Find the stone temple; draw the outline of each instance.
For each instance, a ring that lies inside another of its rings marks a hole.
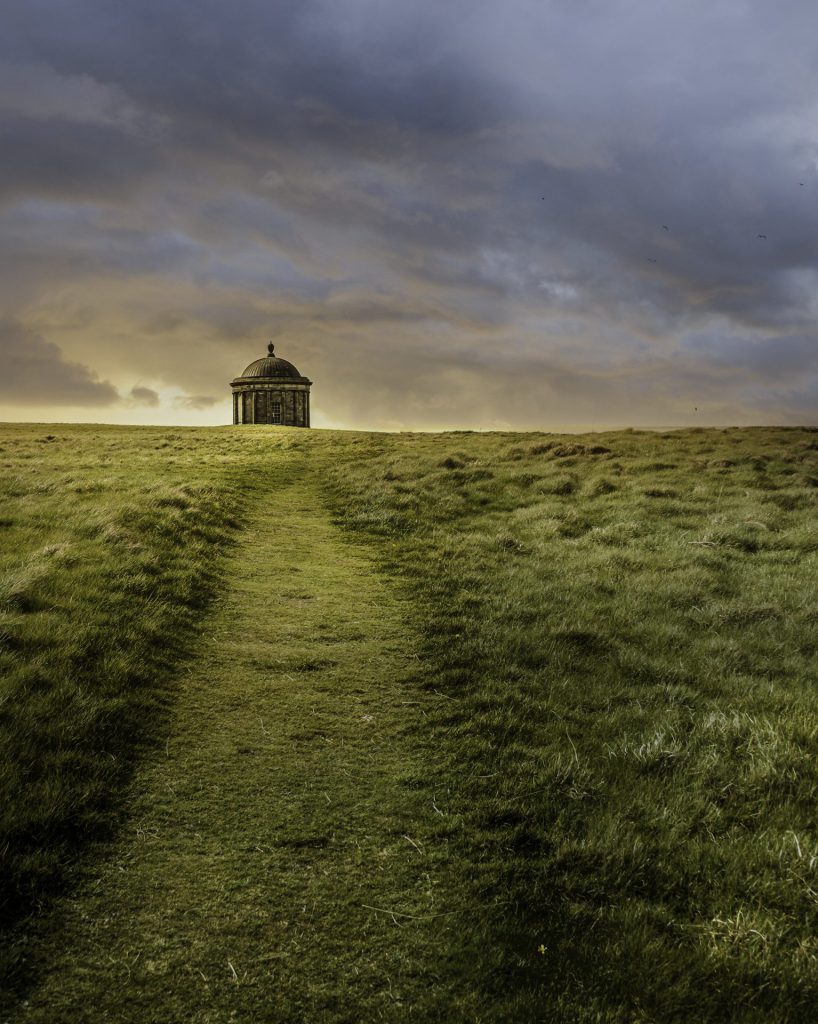
[[[267,356],[253,361],[231,384],[233,395],[233,424],[276,424],[300,427],[310,427],[309,405],[311,381],[300,374],[292,363],[275,355],[274,346],[270,341]]]

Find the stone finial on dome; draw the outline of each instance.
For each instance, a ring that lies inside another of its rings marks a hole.
[[[272,341],[269,341],[268,346],[268,353],[270,357],[274,357],[274,345]]]

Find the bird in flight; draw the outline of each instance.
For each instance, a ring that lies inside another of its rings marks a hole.
[[[669,227],[666,225],[662,225],[662,227],[664,230],[669,232]]]
[[[648,258],[648,262],[655,263],[657,263],[657,260],[654,258]]]
[[[799,185],[803,187],[805,183],[801,182],[799,182]]]
[[[757,237],[758,239],[762,239],[766,240],[767,238],[766,234],[758,234]]]

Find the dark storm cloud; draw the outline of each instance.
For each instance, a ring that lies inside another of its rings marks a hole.
[[[130,391],[130,396],[132,400],[141,405],[152,407],[158,407],[160,399],[158,393],[152,389],[141,386],[133,386]]]
[[[174,119],[185,118],[183,134],[195,138],[205,125],[221,129],[213,144],[217,149],[226,135],[254,139],[278,130],[288,142],[295,133],[317,134],[333,143],[342,140],[342,129],[362,123],[420,124],[438,132],[483,127],[493,105],[491,90],[468,54],[459,55],[457,37],[440,30],[457,27],[470,5],[453,3],[448,14],[435,13],[433,7],[402,10],[398,5],[361,3],[277,2],[246,0],[230,7],[206,0],[197,3],[148,0],[137,5],[111,4],[101,0],[80,0],[71,4],[47,2],[12,3],[7,51],[13,59],[43,60],[63,75],[87,74],[99,82],[114,83],[142,107]],[[346,134],[347,145],[368,150],[377,132]]]
[[[529,393],[532,418],[547,393],[552,408],[600,407],[655,415],[657,395],[677,393],[681,410],[703,393],[744,415],[754,400],[765,416],[805,408],[798,374],[811,373],[818,288],[818,64],[812,41],[812,6],[796,0],[769,10],[737,0],[646,3],[635,0],[388,3],[381,0],[246,0],[226,6],[209,0],[152,0],[132,5],[90,0],[15,0],[8,7],[0,51],[0,137],[8,155],[0,169],[4,257],[0,305],[32,326],[44,324],[88,363],[121,371],[206,396],[235,374],[250,341],[278,331],[337,389],[326,408],[359,410],[362,394],[383,394],[383,410],[400,409],[407,425],[434,423],[456,387],[467,410],[479,395],[488,415],[515,422],[502,388]],[[411,360],[423,359],[423,401],[405,396]],[[363,372],[345,377],[338,353],[353,354]]]
[[[0,124],[0,147],[4,155],[0,165],[0,202],[33,194],[56,196],[62,198],[103,200],[115,197],[145,178],[154,164],[144,139],[126,136],[112,126],[78,123],[52,118],[35,121],[7,116]]]
[[[7,403],[23,405],[97,406],[111,405],[119,400],[118,392],[109,382],[100,380],[88,367],[65,360],[58,346],[12,322],[4,321],[0,323],[0,362],[2,369],[0,376],[0,398]]]
[[[686,349],[699,355],[715,366],[742,369],[771,381],[785,379],[807,373],[818,374],[818,331],[809,334],[774,336],[761,338],[694,336],[685,340]]]

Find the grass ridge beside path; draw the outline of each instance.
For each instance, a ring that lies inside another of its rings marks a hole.
[[[468,881],[448,876],[449,840],[460,829],[435,772],[437,754],[422,726],[441,698],[419,689],[417,646],[405,597],[378,573],[372,554],[337,528],[323,504],[319,480],[325,457],[318,451],[281,456],[272,448],[268,465],[258,474],[240,545],[231,553],[224,591],[204,624],[199,651],[178,680],[164,745],[144,762],[135,779],[129,815],[119,839],[98,863],[89,864],[77,893],[60,900],[32,953],[40,980],[16,1019],[33,1022],[252,1021],[297,1022],[479,1017],[479,1008],[456,962],[459,933],[472,911]]]
[[[119,800],[138,756],[155,741],[155,732],[172,700],[171,678],[176,665],[187,653],[199,621],[220,582],[221,555],[239,528],[254,465],[263,459],[262,448],[251,443],[233,451],[228,433],[141,428],[5,425],[0,430],[0,790],[0,923],[7,939],[9,929],[65,885],[76,859],[88,843],[111,833]],[[25,948],[7,941],[0,952],[0,977],[13,986],[21,983],[18,956]]]
[[[461,866],[473,876],[473,901],[492,906],[467,937],[487,1020],[597,1022],[804,1022],[813,1020],[818,999],[818,705],[818,617],[814,598],[818,564],[818,431],[796,427],[566,435],[457,433],[359,439],[356,460],[333,470],[338,516],[350,528],[378,539],[377,549],[408,585],[424,629],[423,655],[430,686],[450,698],[433,724],[447,759],[441,773],[451,781],[451,805],[463,814]]]

